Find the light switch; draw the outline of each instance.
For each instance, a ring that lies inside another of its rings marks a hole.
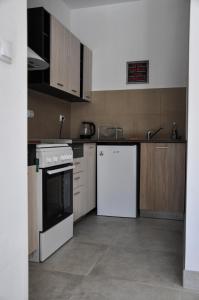
[[[7,63],[11,64],[12,62],[12,43],[4,40],[0,39],[0,60],[6,63]]]

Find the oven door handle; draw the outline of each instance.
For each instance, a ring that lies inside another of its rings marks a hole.
[[[70,167],[58,168],[60,169],[51,170],[47,171],[47,174],[51,175],[59,173],[66,171],[72,170],[76,167],[72,166],[68,166]]]

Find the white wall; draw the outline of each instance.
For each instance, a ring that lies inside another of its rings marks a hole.
[[[198,129],[199,127],[198,123],[199,105],[199,73],[198,75],[199,63],[198,57],[199,49],[199,36],[198,32],[199,26],[199,0],[191,0],[190,27],[190,47],[189,70],[189,93],[188,97],[189,101],[188,114],[188,159],[187,182],[187,201],[186,232],[186,248],[185,265],[185,269],[191,271],[199,271],[199,240],[198,236],[199,226],[199,192],[198,188],[199,184],[199,133]]]
[[[187,86],[188,50],[188,33],[189,11],[189,0],[141,0],[128,3],[97,7],[73,10],[71,12],[71,30],[85,43],[94,51],[93,80],[93,90],[119,89],[173,87]],[[126,85],[126,61],[150,59],[150,85]]]
[[[0,213],[0,299],[5,300],[28,300],[28,295],[27,234],[27,160],[27,60],[27,41],[26,34],[27,30],[26,21],[26,0],[0,0],[0,38],[13,42],[13,62],[10,66],[0,61],[0,139],[1,143],[0,148],[0,169],[0,200],[1,204]]]
[[[64,25],[69,29],[70,29],[70,11],[66,5],[63,1],[64,0],[27,0],[28,2],[28,8],[43,6],[47,11],[53,15]]]

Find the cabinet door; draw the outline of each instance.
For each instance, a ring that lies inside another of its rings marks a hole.
[[[185,144],[170,143],[168,144],[156,143],[141,144],[141,167],[140,190],[140,209],[149,211],[160,212],[183,213],[184,209],[185,181]]]
[[[37,189],[36,184],[36,166],[32,166],[28,167],[28,229],[29,255],[37,249],[37,213],[36,194]]]
[[[83,99],[88,100],[86,101],[91,101],[92,95],[92,59],[92,52],[88,47],[84,46],[84,50],[83,65]]]
[[[169,147],[168,152],[168,171],[169,169],[168,176],[168,211],[175,212],[180,212],[184,213],[185,197],[185,187],[186,181],[185,183],[186,173],[186,153],[185,144],[169,144],[168,147]]]
[[[50,72],[50,85],[54,87],[64,91],[68,91],[69,89],[69,61],[70,39],[70,32],[57,20],[52,15],[51,18],[51,39]]]
[[[86,190],[87,204],[87,213],[96,207],[96,145],[94,144],[85,144],[84,147],[84,153],[86,161],[86,166],[85,170],[86,182],[87,192]]]
[[[70,35],[70,57],[69,68],[70,72],[69,77],[69,92],[74,95],[79,96],[80,96],[80,42],[71,32]]]
[[[79,190],[75,190],[73,193],[73,213],[74,221],[76,221],[80,216],[80,192]]]

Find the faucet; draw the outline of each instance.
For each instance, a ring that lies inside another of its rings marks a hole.
[[[148,130],[146,133],[148,141],[149,140],[150,140],[156,135],[164,128],[160,127],[159,129],[154,132],[152,130]]]

